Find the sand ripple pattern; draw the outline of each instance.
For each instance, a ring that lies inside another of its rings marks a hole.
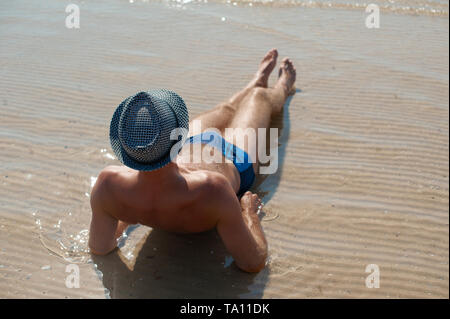
[[[383,15],[382,26],[379,30],[366,30],[360,10],[304,10],[300,7],[282,8],[223,5],[219,4],[180,8],[160,2],[95,1],[81,4],[81,29],[69,30],[64,27],[64,4],[51,0],[43,7],[36,2],[20,1],[0,5],[0,190],[0,297],[37,297],[76,298],[105,297],[105,287],[113,297],[197,297],[400,298],[413,297],[448,298],[449,205],[448,18],[400,15]],[[185,237],[149,230],[133,241],[135,248],[81,265],[81,289],[67,289],[65,283],[67,261],[52,254],[41,244],[35,222],[37,215],[48,236],[61,219],[67,234],[77,234],[88,228],[91,181],[105,165],[115,163],[108,140],[108,125],[115,107],[126,97],[140,90],[155,87],[170,88],[184,97],[192,117],[220,102],[249,81],[263,53],[271,47],[278,47],[281,56],[289,55],[297,66],[299,90],[272,125],[280,129],[280,167],[276,174],[258,180],[254,188],[263,198],[267,213],[278,218],[263,223],[270,245],[270,259],[267,269],[252,277],[236,270],[215,232]],[[365,285],[367,264],[378,264],[380,272],[380,289],[368,289]],[[93,264],[104,274],[100,277]]]

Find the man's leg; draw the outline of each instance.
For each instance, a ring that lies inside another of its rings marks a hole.
[[[230,100],[193,119],[200,120],[202,124],[202,131],[209,128],[215,128],[219,130],[226,139],[225,128],[239,128],[245,131],[248,128],[253,129],[257,135],[258,128],[268,128],[270,124],[271,116],[280,112],[288,96],[293,92],[296,75],[296,70],[291,61],[286,58],[282,61],[279,71],[279,78],[274,87],[268,89],[268,78],[275,66],[278,54],[276,49],[271,49],[266,55],[261,62],[258,70],[253,80],[242,90],[233,96]],[[257,154],[257,149],[262,146],[265,150],[266,145],[256,145],[256,152],[251,152],[250,146],[246,143],[243,145],[237,145],[248,153],[252,153],[252,160],[255,162],[254,167],[256,173],[259,165]],[[235,141],[244,140],[246,136],[238,137],[234,140],[228,139],[229,142],[236,143]],[[189,135],[195,134],[191,124]]]
[[[254,166],[255,172],[258,172],[259,163],[258,154],[258,148],[263,148],[264,152],[266,147],[265,143],[260,145],[257,140],[258,134],[258,128],[269,128],[271,117],[281,111],[285,103],[287,98],[294,91],[294,84],[296,77],[296,70],[291,61],[286,57],[282,62],[279,71],[279,79],[273,88],[255,87],[250,90],[242,99],[237,106],[235,114],[229,124],[229,128],[240,129],[234,131],[237,135],[233,141],[228,137],[228,141],[234,143],[251,155],[254,162]],[[249,141],[246,141],[246,137],[249,138],[246,132],[247,128],[254,131],[256,139],[256,145],[249,145]],[[228,136],[224,135],[225,139]]]
[[[192,120],[200,120],[202,124],[202,130],[209,128],[215,128],[223,133],[225,128],[229,126],[234,117],[236,112],[242,103],[241,102],[251,93],[254,88],[258,87],[267,88],[268,78],[275,66],[278,53],[276,49],[271,49],[265,56],[260,63],[258,70],[254,77],[245,88],[234,95],[227,101],[200,115]],[[192,127],[191,125],[189,135],[192,135],[196,132],[192,132]]]

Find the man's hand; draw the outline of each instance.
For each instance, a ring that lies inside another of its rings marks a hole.
[[[247,212],[251,215],[257,215],[262,205],[260,198],[255,194],[253,194],[249,191],[247,191],[242,197],[240,201],[240,202],[243,212]]]
[[[254,194],[249,191],[247,191],[242,197],[240,201],[241,206],[242,210],[242,213],[244,220],[248,227],[252,232],[257,231],[261,228],[260,222],[258,214],[262,206],[261,200],[258,195]]]

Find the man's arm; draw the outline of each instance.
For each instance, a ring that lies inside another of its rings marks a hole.
[[[106,255],[117,247],[117,240],[122,234],[124,230],[128,227],[127,223],[118,220],[105,211],[103,201],[105,197],[105,193],[110,176],[110,172],[106,171],[102,171],[99,176],[92,190],[90,204],[91,202],[92,216],[89,237],[89,248],[92,253],[98,255]]]
[[[260,272],[265,266],[268,251],[267,244],[261,224],[257,215],[258,207],[262,204],[257,195],[247,191],[239,202],[230,185],[227,183],[229,187],[221,186],[227,189],[222,191],[220,207],[220,217],[217,225],[217,229],[227,249],[233,257],[237,266],[241,269],[247,272]]]

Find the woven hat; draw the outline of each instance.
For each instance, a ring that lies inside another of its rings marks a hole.
[[[189,120],[188,111],[184,102],[180,96],[171,91],[163,89],[155,89],[145,92],[140,92],[127,98],[117,107],[111,121],[110,128],[110,140],[112,148],[119,161],[125,165],[135,170],[148,171],[154,170],[162,167],[170,162],[170,151],[173,145],[187,136],[178,136],[178,140],[170,140],[171,131],[177,128],[183,128],[182,132],[187,132],[189,125]]]

